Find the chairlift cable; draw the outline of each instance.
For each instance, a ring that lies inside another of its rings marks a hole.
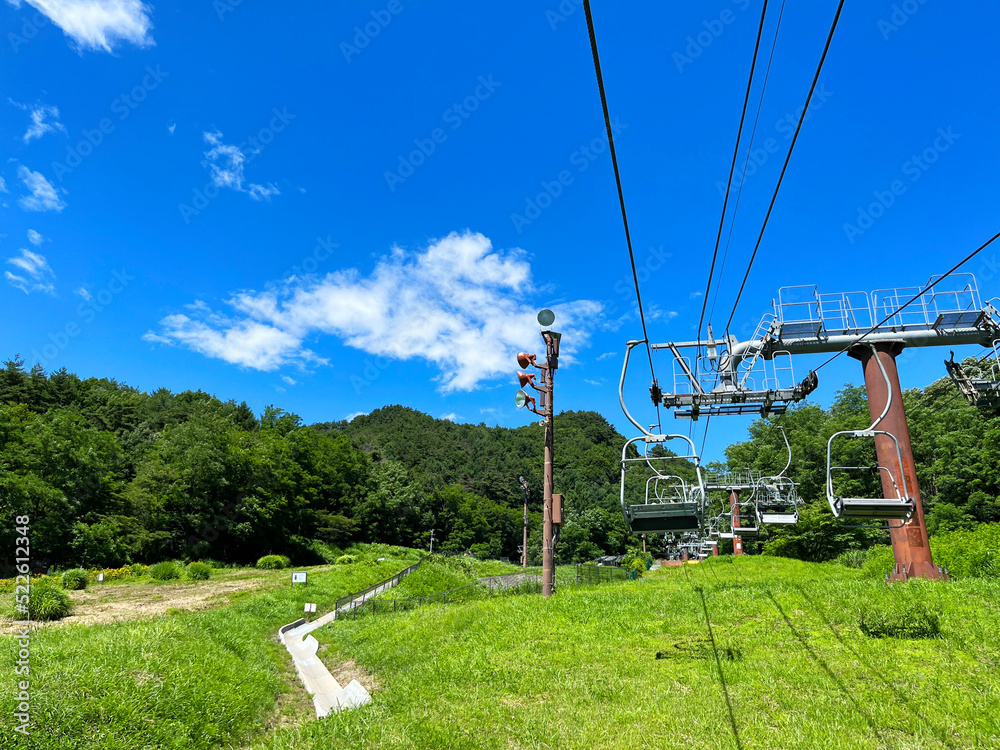
[[[644,316],[633,248],[627,218],[626,208],[614,143],[610,116],[601,69],[594,25],[589,0],[583,0],[596,76],[599,89],[608,138],[609,150],[615,176],[625,234],[636,293],[638,310],[641,323],[654,387],[657,383],[651,353],[651,347]]]
[[[946,278],[952,274],[969,261],[976,256],[1000,237],[1000,232],[998,232],[972,252],[963,258],[944,274],[938,277],[911,298],[841,350],[829,358],[812,371],[817,372],[864,339],[925,294]]]
[[[728,320],[725,327],[725,332],[727,336],[737,308],[748,279],[782,183],[803,123],[809,112],[809,106],[835,33],[845,0],[840,0],[838,7],[829,32],[821,57],[802,111],[771,200],[745,274]]]
[[[709,296],[728,206],[729,199],[743,131],[749,99],[751,92],[758,54],[766,17],[767,0],[764,0],[745,95],[735,144],[732,159],[717,235],[704,295],[697,333],[700,352],[701,333]]]
[[[959,391],[946,400],[912,422],[908,422],[908,427],[911,431],[916,426],[932,415],[939,411],[958,397],[963,395],[961,391]]]
[[[749,143],[747,150],[747,154],[741,175],[733,212],[730,222],[726,245],[724,249],[718,279],[712,301],[712,306],[709,312],[709,322],[713,318],[730,246],[741,197],[756,131],[762,106],[762,102],[769,78],[770,71],[784,10],[785,0],[782,0],[777,23],[763,83],[761,90]]]

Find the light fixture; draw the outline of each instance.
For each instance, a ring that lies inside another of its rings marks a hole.
[[[515,395],[515,403],[518,408],[522,408],[527,405],[531,410],[535,410],[535,399],[523,390],[518,390]]]
[[[517,374],[519,381],[519,383],[522,388],[527,385],[531,385],[533,388],[537,388],[534,382],[535,376],[536,375],[527,373],[518,370]]]
[[[555,316],[552,310],[546,308],[540,311],[537,316],[537,322],[544,327],[551,326],[554,322]]]
[[[519,352],[516,358],[519,365],[523,368],[530,366],[535,366],[536,355],[523,352]]]

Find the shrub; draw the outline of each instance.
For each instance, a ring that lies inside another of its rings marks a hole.
[[[136,577],[140,577],[144,575],[148,572],[149,566],[138,564],[139,563],[126,566],[132,576]]]
[[[72,601],[66,592],[52,583],[41,583],[33,582],[30,587],[30,597],[28,603],[28,612],[32,620],[57,620],[69,615],[72,609]]]
[[[210,578],[211,572],[211,566],[203,562],[191,562],[186,568],[187,577],[192,580],[206,580]]]
[[[288,557],[280,555],[267,555],[259,559],[256,564],[257,569],[274,570],[283,569],[289,567],[291,563]]]
[[[841,554],[832,561],[847,568],[858,569],[864,568],[863,567],[869,556],[869,550],[855,549],[849,549]]]
[[[177,579],[181,577],[181,569],[179,565],[172,561],[165,561],[153,565],[148,570],[149,576],[155,580],[162,581]]]
[[[350,554],[345,554],[335,559],[335,564],[340,565],[352,564],[356,562],[356,558]]]
[[[891,572],[895,563],[895,559],[893,555],[892,547],[888,545],[877,545],[867,550],[867,558],[861,566],[862,573],[867,577],[881,579],[887,574]]]
[[[1000,524],[980,524],[974,531],[951,531],[938,534],[931,538],[931,548],[935,564],[946,566],[953,578],[978,577],[994,577],[1000,574]]]
[[[859,611],[859,627],[864,634],[870,637],[880,638],[889,637],[914,639],[937,637],[940,633],[939,614],[924,601],[900,596],[883,597],[880,601],[864,603]]]
[[[78,568],[65,571],[61,577],[61,584],[64,589],[69,590],[81,590],[86,588],[89,581],[89,575],[87,571]]]

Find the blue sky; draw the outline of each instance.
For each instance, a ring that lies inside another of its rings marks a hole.
[[[333,420],[395,402],[460,421],[515,426],[530,421],[513,407],[515,351],[540,349],[535,310],[552,306],[565,339],[555,407],[598,410],[631,435],[616,401],[624,342],[641,335],[582,4],[574,2],[345,2],[288,6],[233,0],[144,4],[134,0],[8,0],[0,5],[1,144],[0,241],[5,271],[2,352],[88,376],[109,376],[143,389],[198,389],[249,402],[258,411],[271,402],[313,421]],[[747,337],[783,285],[816,284],[828,292],[920,285],[996,232],[1000,191],[1000,63],[992,32],[1000,23],[996,2],[848,2],[731,331]],[[761,6],[757,1],[595,3],[594,15],[650,335],[656,341],[693,339],[719,217]],[[821,0],[785,7],[713,320],[718,331],[728,316],[838,3]],[[943,350],[924,350],[900,365],[904,387],[921,386],[943,375]],[[859,365],[845,357],[823,370],[815,399],[826,405],[845,381],[860,382]],[[984,299],[1000,294],[1000,253],[989,249],[973,265]],[[705,458],[744,436],[748,419],[716,419]],[[639,359],[631,381],[636,413],[654,420],[643,394],[650,380]],[[897,181],[903,186],[871,223],[858,217]],[[767,59],[780,2],[771,0],[761,59]],[[671,379],[671,361],[663,354],[655,362],[663,384]],[[796,360],[797,378],[818,360]]]

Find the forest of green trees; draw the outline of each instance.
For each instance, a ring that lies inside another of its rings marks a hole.
[[[110,566],[175,558],[247,563],[266,553],[285,553],[301,564],[320,561],[351,541],[374,541],[425,547],[433,528],[437,548],[517,559],[522,530],[521,475],[530,483],[530,556],[539,557],[542,456],[542,429],[534,423],[513,429],[441,421],[404,406],[389,406],[351,420],[306,426],[297,416],[270,405],[259,417],[244,403],[223,402],[204,392],[143,392],[108,379],[82,379],[63,370],[48,374],[39,367],[28,370],[16,356],[0,372],[0,504],[3,515],[30,514],[32,556],[39,566]],[[947,379],[904,394],[930,533],[1000,521],[1000,418],[968,406]],[[556,555],[561,562],[580,561],[623,550],[632,542],[618,505],[619,457],[624,437],[596,412],[580,411],[557,415],[555,486],[566,498],[566,517]],[[846,386],[828,411],[811,404],[799,405],[778,419],[793,444],[792,474],[806,503],[798,526],[767,530],[748,550],[815,560],[830,559],[843,551],[885,541],[884,531],[845,528],[832,518],[824,496],[826,438],[835,430],[867,426],[869,419],[863,389]],[[753,440],[732,443],[726,453],[729,467],[777,472],[785,463],[784,444],[769,420],[757,420],[750,429]],[[0,531],[0,543],[13,550],[15,533],[10,523]],[[862,462],[870,446],[851,447]]]

